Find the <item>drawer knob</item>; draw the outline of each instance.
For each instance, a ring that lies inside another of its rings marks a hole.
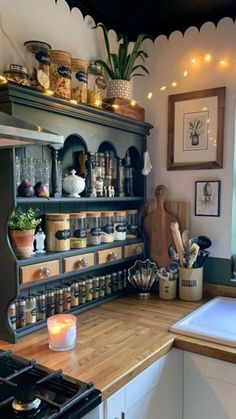
[[[81,258],[83,259],[79,259],[78,262],[77,261],[79,267],[86,268],[88,265],[88,259],[86,258]]]
[[[41,267],[39,270],[39,276],[42,278],[47,278],[50,274],[50,270],[49,268],[45,266],[46,267]]]
[[[118,258],[118,254],[116,252],[112,252],[108,254],[107,259],[110,261],[114,261]]]
[[[142,247],[138,246],[136,248],[136,254],[138,254],[138,255],[142,253],[143,251]]]

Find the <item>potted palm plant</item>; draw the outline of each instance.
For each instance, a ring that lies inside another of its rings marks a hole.
[[[8,222],[9,234],[10,240],[14,251],[17,257],[22,258],[27,258],[32,255],[34,236],[35,232],[35,228],[40,224],[41,220],[36,218],[39,213],[39,209],[33,210],[35,209],[30,208],[26,211],[24,213],[20,207],[12,212]]]
[[[102,29],[107,55],[107,61],[99,59],[95,61],[95,63],[101,65],[106,72],[109,78],[107,97],[110,98],[117,97],[124,98],[129,100],[133,100],[132,79],[135,76],[145,76],[140,70],[148,74],[150,73],[144,65],[136,62],[140,57],[144,62],[148,55],[145,51],[140,48],[145,39],[150,38],[150,36],[143,34],[138,35],[131,52],[129,47],[129,43],[127,35],[121,34],[117,36],[117,42],[119,42],[118,53],[112,53],[110,47],[107,28],[102,23],[98,23],[95,28],[99,27]]]

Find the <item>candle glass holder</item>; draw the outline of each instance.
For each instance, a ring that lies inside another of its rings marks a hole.
[[[49,342],[49,348],[55,351],[67,351],[73,349],[76,345],[76,329],[77,317],[73,315],[69,314],[58,314],[48,318],[47,321],[48,332]]]

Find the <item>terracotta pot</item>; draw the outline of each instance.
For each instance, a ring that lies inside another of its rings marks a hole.
[[[133,98],[133,85],[132,81],[119,79],[114,79],[116,80],[109,80],[107,95],[107,98],[114,98],[114,97],[118,98],[122,98],[130,100],[134,99]]]
[[[33,245],[35,229],[31,230],[10,230],[9,233],[10,239],[14,252],[18,258],[27,258],[31,257],[33,249]]]

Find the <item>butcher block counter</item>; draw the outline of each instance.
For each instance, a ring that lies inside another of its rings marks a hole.
[[[38,331],[23,338],[15,345],[0,341],[0,349],[10,349],[19,355],[29,359],[35,359],[39,363],[53,369],[63,368],[64,373],[87,382],[93,381],[96,387],[102,391],[103,400],[105,399],[174,347],[231,362],[236,363],[236,348],[232,348],[218,344],[178,335],[168,332],[169,326],[195,309],[204,302],[165,301],[154,297],[146,301],[141,300],[134,296],[117,299],[86,312],[78,315],[78,331],[76,348],[67,352],[54,352],[48,348],[48,338],[46,329]]]

